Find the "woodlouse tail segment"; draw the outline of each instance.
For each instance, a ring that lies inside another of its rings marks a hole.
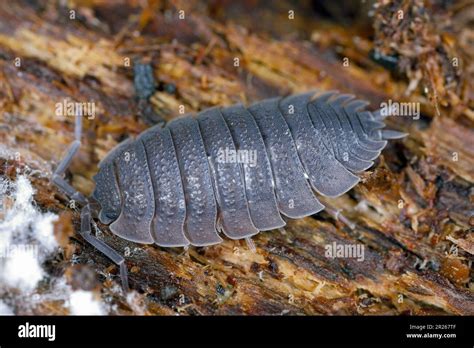
[[[407,137],[408,133],[391,130],[385,130],[377,131],[380,129],[385,127],[384,119],[392,112],[388,111],[386,116],[382,113],[382,109],[370,112],[370,117],[371,123],[377,125],[371,127],[371,132],[372,130],[371,136],[375,139],[391,140],[396,139],[401,139]]]
[[[329,142],[333,149],[333,153],[338,161],[342,164],[349,170],[354,173],[362,172],[372,166],[373,162],[364,158],[363,154],[359,154],[357,150],[351,142],[351,137],[352,133],[347,131],[343,123],[348,122],[347,119],[343,118],[344,111],[343,104],[353,99],[353,95],[339,95],[332,98],[325,104],[320,105],[321,114],[319,115],[322,120],[322,125],[332,137]],[[320,102],[317,99],[315,103]]]
[[[377,110],[373,112],[372,111],[372,115],[373,119],[377,120],[382,121],[388,116],[382,113],[382,109],[378,109],[380,110]]]
[[[251,105],[248,109],[254,118],[261,134],[267,151],[272,173],[275,194],[279,211],[285,216],[292,218],[299,218],[316,213],[324,208],[316,199],[304,175],[304,170],[299,159],[296,147],[288,125],[279,108],[281,98],[273,98]]]
[[[81,218],[80,235],[88,242],[103,253],[116,264],[120,267],[122,286],[126,292],[128,289],[128,281],[127,270],[124,258],[113,249],[105,243],[91,234],[91,206],[88,199],[62,178],[75,156],[79,150],[81,143],[82,117],[77,115],[76,114],[75,123],[75,139],[69,148],[64,158],[63,158],[53,174],[52,181],[57,187],[66,193],[69,198],[78,202],[79,203],[84,205],[81,211]]]
[[[361,100],[357,99],[351,101],[344,106],[344,108],[348,113],[352,114],[356,112],[360,111],[370,104],[370,103],[364,100]]]
[[[382,134],[381,135],[382,139],[386,140],[401,139],[406,138],[404,137],[408,136],[408,133],[402,132],[397,131],[388,129],[389,130],[382,130]]]
[[[314,118],[320,114],[315,105],[310,103],[313,92],[304,94],[289,96],[280,101],[280,109],[289,128],[297,150],[297,156],[303,165],[304,171],[311,186],[314,190],[324,196],[337,197],[357,184],[359,178],[347,170],[334,156],[329,138],[326,137],[319,121]],[[327,93],[322,98],[326,98]]]
[[[361,114],[363,120],[363,124],[364,128],[369,136],[373,139],[387,141],[385,140],[401,139],[409,135],[406,133],[388,129],[382,129],[385,127],[384,118],[378,119],[374,117],[374,112],[369,112],[367,111]]]

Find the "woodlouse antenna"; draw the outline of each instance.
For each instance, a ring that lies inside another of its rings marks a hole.
[[[64,157],[60,162],[53,174],[52,182],[60,189],[71,199],[83,205],[81,212],[81,224],[79,234],[94,247],[102,252],[106,256],[119,266],[123,289],[125,292],[129,290],[128,281],[127,268],[125,263],[125,259],[107,244],[100,240],[91,233],[91,205],[88,198],[87,198],[68,183],[62,177],[70,165],[73,159],[80,149],[82,128],[82,116],[77,114],[75,115],[75,127],[74,131],[75,139],[70,146]]]

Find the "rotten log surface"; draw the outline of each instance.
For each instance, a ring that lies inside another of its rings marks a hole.
[[[93,289],[117,304],[116,314],[139,314],[443,314],[474,315],[474,301],[472,275],[473,239],[474,125],[472,89],[473,51],[469,44],[466,14],[474,11],[468,4],[439,9],[413,0],[378,7],[372,17],[347,20],[347,14],[330,6],[324,10],[352,27],[344,27],[326,17],[317,18],[309,1],[296,6],[281,2],[272,9],[250,2],[205,5],[188,1],[167,3],[150,1],[148,7],[141,8],[133,1],[70,2],[71,8],[62,7],[57,1],[37,5],[27,1],[0,4],[0,98],[1,174],[13,178],[24,170],[36,188],[35,200],[41,209],[61,215],[55,231],[64,249],[48,267],[51,276],[66,274],[71,285]],[[104,240],[122,253],[129,248],[132,252],[127,258],[131,284],[144,311],[138,312],[117,289],[117,269],[73,232],[78,228],[78,212],[68,208],[68,199],[49,183],[49,177],[73,137],[73,119],[55,116],[55,104],[67,100],[97,103],[97,117],[84,122],[83,146],[67,177],[82,193],[91,194],[97,162],[122,139],[136,135],[148,127],[138,115],[138,105],[133,86],[133,59],[150,59],[159,86],[150,101],[157,113],[168,120],[179,115],[180,104],[190,113],[212,106],[255,101],[266,97],[315,89],[338,89],[371,101],[373,108],[390,99],[421,103],[422,118],[389,118],[390,127],[410,133],[406,140],[390,143],[375,166],[365,173],[361,184],[343,197],[330,201],[359,226],[353,231],[325,214],[289,222],[284,230],[260,233],[255,239],[256,253],[251,252],[243,242],[226,239],[222,244],[206,248],[170,249],[132,244],[112,235],[107,226],[98,224]],[[325,257],[325,245],[335,242],[365,245],[365,261]],[[373,48],[385,55],[399,55],[397,72],[388,70],[370,58]],[[43,303],[32,310],[38,314],[64,314],[61,303]],[[406,16],[402,26],[394,22],[398,8],[404,9]],[[426,18],[410,9],[415,2],[429,13]],[[83,281],[88,272],[101,275],[97,281]],[[403,30],[418,33],[421,42],[403,34]],[[454,56],[461,61],[455,69],[449,64]],[[288,9],[295,9],[295,20],[288,20]],[[78,255],[81,266],[72,264],[72,254]],[[421,54],[411,54],[417,44],[422,46]],[[185,10],[185,20],[178,19],[178,10]],[[75,10],[76,19],[69,19],[70,10]],[[343,57],[349,58],[349,66],[343,66]],[[20,153],[21,161],[15,161],[14,153]],[[239,68],[234,66],[235,58],[239,58]],[[20,56],[21,66],[13,64]]]

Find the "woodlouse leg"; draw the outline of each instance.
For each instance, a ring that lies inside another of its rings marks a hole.
[[[124,257],[119,254],[119,253],[104,242],[98,239],[91,234],[91,216],[90,205],[86,204],[81,210],[81,222],[80,235],[89,243],[94,247],[100,251],[107,257],[115,263],[120,269],[120,274],[122,283],[122,287],[125,293],[129,290],[128,279],[128,275],[127,268]]]
[[[245,238],[245,239],[247,246],[252,253],[256,253],[256,247],[252,239],[250,238],[252,237],[249,237]]]
[[[124,291],[128,291],[128,282],[127,269],[124,258],[108,245],[91,234],[91,213],[89,200],[84,195],[78,191],[68,183],[62,177],[80,148],[81,142],[82,117],[76,115],[75,126],[75,140],[70,146],[64,158],[63,158],[53,174],[52,181],[57,187],[66,193],[69,198],[75,200],[84,206],[81,210],[81,223],[80,234],[84,239],[110,259],[120,267],[121,280]]]
[[[341,213],[342,209],[338,209],[332,206],[326,202],[324,202],[325,206],[326,206],[325,211],[334,219],[341,222],[346,225],[353,231],[356,227],[356,223],[355,223]]]
[[[76,190],[68,183],[62,177],[80,148],[81,142],[82,117],[76,117],[75,124],[75,141],[71,143],[68,150],[66,154],[54,172],[52,178],[52,182],[59,188],[67,194],[69,198],[83,204],[87,204],[87,198],[81,193]]]

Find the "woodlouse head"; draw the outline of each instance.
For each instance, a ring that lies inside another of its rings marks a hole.
[[[100,206],[101,208],[98,216],[100,221],[105,224],[109,224],[117,219],[120,213],[120,207],[121,203],[120,195],[117,184],[114,171],[113,164],[112,162],[101,163],[98,173],[93,177],[96,184],[92,197]]]

